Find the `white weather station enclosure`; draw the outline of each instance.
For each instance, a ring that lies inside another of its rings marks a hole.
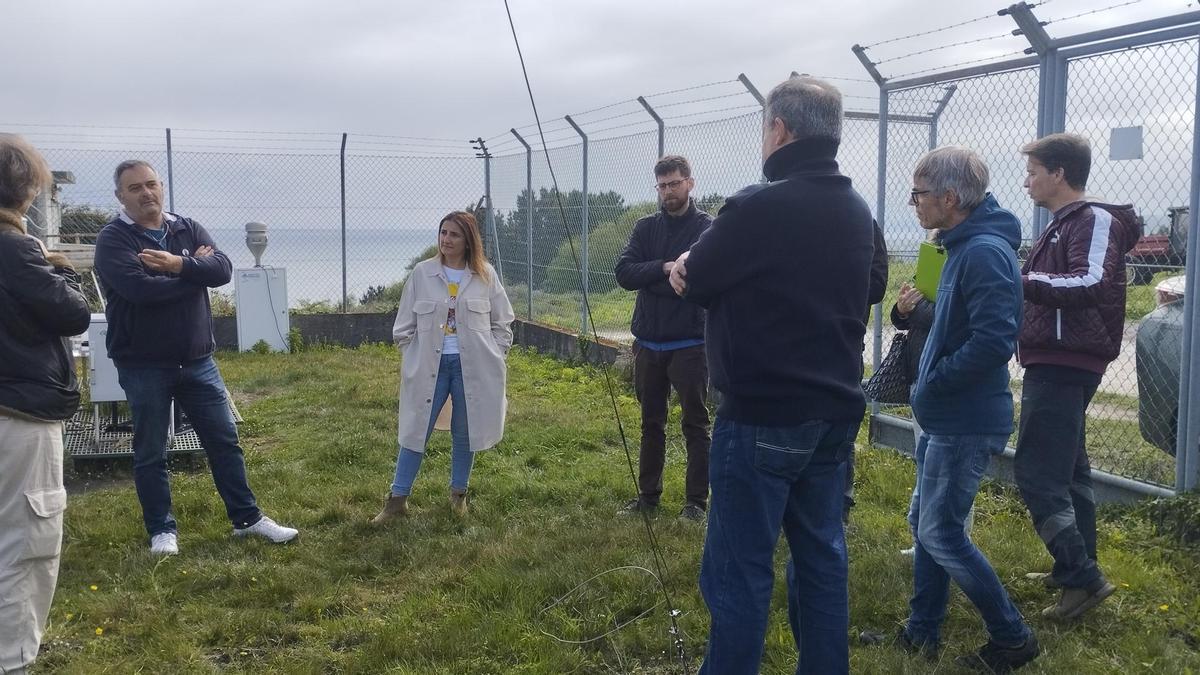
[[[268,242],[267,227],[264,223],[252,222],[245,225],[247,245],[255,259],[254,268],[234,270],[238,341],[240,351],[248,351],[261,341],[276,351],[288,351],[287,334],[289,330],[288,302],[286,284],[286,269],[262,265],[261,259]]]

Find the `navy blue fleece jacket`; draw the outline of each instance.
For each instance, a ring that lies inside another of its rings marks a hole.
[[[990,193],[969,215],[966,220],[940,235],[947,254],[937,294],[933,323],[923,351],[912,398],[913,413],[926,433],[946,435],[967,434],[1010,434],[1013,428],[1013,401],[1009,385],[1008,364],[1014,353],[1022,316],[1022,288],[1016,253],[1021,241],[1020,223],[1014,214],[1000,207]]]
[[[119,367],[173,367],[212,355],[214,346],[208,288],[222,286],[230,281],[233,267],[227,256],[217,249],[210,235],[195,220],[164,213],[167,236],[161,246],[140,226],[120,217],[107,224],[98,236],[95,254],[95,264],[107,303],[106,314],[108,322],[107,347],[109,356]],[[180,274],[149,271],[137,255],[147,248],[161,248],[184,258]],[[213,247],[212,256],[194,257],[194,252],[202,246]]]

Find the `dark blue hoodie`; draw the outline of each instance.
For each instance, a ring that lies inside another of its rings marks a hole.
[[[912,399],[913,413],[926,433],[944,435],[971,434],[1010,434],[1013,429],[1013,403],[1008,365],[1014,353],[1022,316],[1022,288],[1016,253],[1021,241],[1020,221],[988,194],[963,222],[943,233],[940,239],[948,254],[939,285],[932,328],[923,351]]]

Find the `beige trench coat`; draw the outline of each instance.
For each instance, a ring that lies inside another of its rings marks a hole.
[[[465,389],[470,450],[477,451],[489,449],[502,439],[506,414],[506,356],[514,338],[511,327],[514,316],[510,301],[489,264],[490,283],[485,283],[468,268],[460,285],[457,303],[457,334]],[[401,447],[423,452],[432,409],[432,400],[438,373],[449,306],[448,283],[438,257],[420,263],[413,269],[404,287],[393,330],[393,339],[402,351],[398,436]]]

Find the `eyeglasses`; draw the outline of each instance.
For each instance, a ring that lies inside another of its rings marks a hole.
[[[688,180],[686,178],[663,183],[657,183],[656,187],[658,191],[669,191],[675,189]]]
[[[932,192],[932,190],[921,190],[913,189],[910,193],[909,206],[918,206],[918,196],[922,194],[926,194]]]

